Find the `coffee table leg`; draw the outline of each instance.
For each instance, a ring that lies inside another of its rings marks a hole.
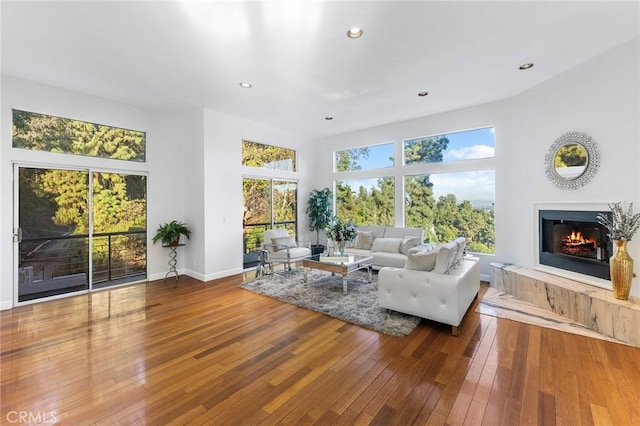
[[[307,283],[308,273],[308,269],[307,267],[303,267],[303,279],[304,283]]]
[[[371,283],[372,281],[372,266],[370,265],[367,267],[368,271],[368,282]]]
[[[342,274],[343,288],[343,294],[347,294],[347,274],[345,273]]]

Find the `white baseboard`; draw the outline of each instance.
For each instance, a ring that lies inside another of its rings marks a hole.
[[[13,303],[10,301],[0,301],[0,310],[5,310],[12,309],[13,307]]]

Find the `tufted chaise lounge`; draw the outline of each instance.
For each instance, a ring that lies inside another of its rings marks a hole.
[[[379,303],[380,307],[451,325],[453,335],[457,337],[460,324],[466,312],[473,301],[477,296],[480,286],[479,259],[475,257],[465,256],[458,266],[452,269],[446,274],[392,267],[385,267],[380,270],[378,276],[379,290]]]

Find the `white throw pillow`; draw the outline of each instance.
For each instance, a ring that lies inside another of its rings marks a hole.
[[[444,274],[448,273],[455,260],[455,257],[457,253],[458,243],[454,241],[445,244],[440,246],[438,250],[438,255],[435,266],[433,271],[437,273]]]
[[[374,240],[372,232],[368,231],[357,231],[357,237],[354,248],[359,249],[369,250],[372,248],[372,244]]]
[[[283,250],[287,248],[293,248],[297,247],[296,241],[295,241],[294,237],[290,236],[286,236],[288,237],[284,237],[272,238],[272,244],[278,245],[280,247],[274,247],[274,250],[277,251]]]
[[[434,251],[420,250],[414,248],[409,251],[407,256],[407,260],[404,267],[405,269],[423,271],[431,271],[434,269],[437,259],[438,255],[438,251]]]
[[[420,243],[420,239],[419,237],[409,236],[405,236],[402,241],[399,249],[400,253],[407,255],[410,249],[415,247]]]
[[[399,253],[400,244],[402,243],[403,238],[376,238],[373,242],[371,250],[374,252],[380,252]]]

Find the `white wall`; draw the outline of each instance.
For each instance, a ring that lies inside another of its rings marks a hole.
[[[608,203],[618,201],[634,202],[636,213],[640,207],[639,198],[640,176],[637,158],[640,154],[639,39],[636,38],[527,92],[513,98],[510,102],[510,119],[512,131],[504,151],[506,179],[501,181],[501,204],[508,204],[508,213],[504,217],[500,227],[504,240],[500,253],[500,259],[529,267],[535,264],[534,247],[534,203],[575,202]],[[545,176],[544,157],[552,143],[566,131],[581,131],[589,135],[600,147],[601,165],[594,179],[582,188],[572,191],[558,189]],[[640,266],[640,252],[637,237],[630,245],[630,253]],[[640,285],[635,279],[632,289],[633,294],[640,295]],[[512,238],[518,233],[523,235],[518,238]]]
[[[298,135],[211,110],[195,112],[199,119],[188,121],[198,123],[202,113],[202,133],[187,141],[188,157],[186,175],[186,217],[199,227],[203,226],[203,232],[191,238],[186,248],[188,263],[186,267],[186,273],[202,280],[209,280],[242,272],[243,243],[242,238],[242,176],[260,176],[298,180],[299,232],[304,237],[308,224],[304,212],[307,193],[311,190],[306,183],[310,168],[309,141]],[[298,172],[291,172],[243,167],[241,157],[242,139],[260,143],[295,149],[297,153]]]
[[[640,177],[638,163],[640,156],[639,38],[636,38],[539,86],[506,100],[412,120],[390,124],[322,139],[317,143],[315,187],[332,186],[332,151],[405,139],[418,136],[436,134],[494,125],[496,132],[495,166],[496,174],[496,256],[483,256],[482,274],[488,274],[488,261],[497,260],[533,267],[535,263],[534,204],[552,202],[578,202],[597,203],[619,201],[634,202],[637,212],[640,208]],[[546,178],[544,158],[548,149],[557,138],[567,131],[582,131],[591,136],[600,147],[601,165],[597,175],[587,186],[575,191],[559,190]],[[630,245],[631,256],[640,264],[640,252],[637,237]],[[402,199],[401,186],[396,184],[396,212]],[[399,166],[390,172],[401,183],[402,170]],[[631,294],[640,295],[640,285],[635,278]],[[402,159],[398,142],[396,159]],[[402,218],[396,217],[396,224],[400,226]],[[440,171],[447,171],[447,165],[443,164]]]
[[[150,276],[166,269],[167,254],[165,250],[150,243],[157,224],[170,218],[182,218],[184,213],[183,206],[184,171],[183,154],[183,119],[179,116],[160,114],[94,97],[7,76],[2,76],[0,144],[0,183],[1,193],[0,228],[1,232],[0,249],[3,255],[0,259],[0,308],[12,307],[14,296],[14,275],[12,234],[14,209],[12,180],[14,163],[44,164],[60,166],[93,167],[104,170],[141,172],[148,173],[148,255],[148,268]],[[12,108],[144,131],[147,133],[147,161],[143,163],[30,151],[11,148]]]

